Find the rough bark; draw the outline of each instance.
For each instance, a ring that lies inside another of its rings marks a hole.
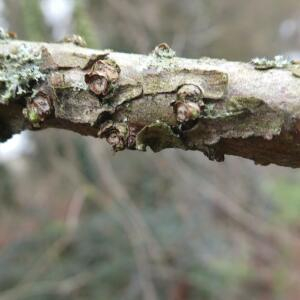
[[[39,130],[52,127],[71,130],[83,135],[106,138],[115,151],[127,149],[145,150],[149,146],[154,152],[167,148],[179,148],[187,150],[200,150],[212,160],[222,161],[225,154],[245,157],[264,165],[271,163],[292,167],[300,167],[300,84],[298,63],[277,58],[270,61],[257,59],[250,63],[232,62],[207,58],[191,59],[180,58],[165,44],[159,45],[149,56],[88,49],[80,46],[84,43],[77,36],[58,44],[35,43],[13,40],[3,34],[0,43],[1,68],[0,73],[0,141],[5,141],[14,134],[26,129]]]

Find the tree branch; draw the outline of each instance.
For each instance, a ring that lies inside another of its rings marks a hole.
[[[300,84],[298,63],[278,58],[269,61],[256,59],[251,63],[232,62],[207,58],[187,59],[176,57],[174,51],[165,44],[158,45],[149,56],[88,49],[80,46],[83,42],[77,35],[59,44],[35,43],[12,40],[2,34],[0,45],[1,68],[0,73],[0,137],[3,142],[14,134],[26,129],[37,130],[48,128],[60,128],[74,131],[80,134],[104,138],[112,145],[115,151],[126,149],[145,150],[148,145],[154,152],[167,148],[179,148],[187,150],[200,150],[212,160],[222,161],[225,154],[234,155],[252,159],[257,163],[265,165],[271,163],[292,167],[300,167]]]

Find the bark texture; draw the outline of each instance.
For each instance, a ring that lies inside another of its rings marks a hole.
[[[112,146],[115,151],[127,149],[144,150],[148,147],[157,152],[166,148],[178,148],[188,150],[200,150],[212,160],[223,161],[225,154],[239,156],[251,159],[260,164],[266,165],[271,163],[292,167],[300,167],[300,83],[298,62],[286,61],[277,58],[270,61],[257,59],[250,63],[232,62],[207,58],[191,59],[180,58],[165,44],[158,45],[150,55],[129,54],[95,50],[82,47],[83,43],[80,38],[75,36],[59,44],[35,43],[13,40],[2,34],[0,45],[0,140],[5,141],[14,134],[26,129],[39,130],[52,127],[71,130],[83,135],[105,138]]]

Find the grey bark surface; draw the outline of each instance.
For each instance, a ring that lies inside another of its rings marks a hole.
[[[212,160],[223,161],[226,154],[244,157],[264,165],[272,163],[284,166],[300,167],[300,83],[298,62],[290,61],[278,66],[271,61],[257,61],[253,63],[232,62],[208,58],[190,59],[180,58],[165,44],[160,45],[149,55],[129,54],[89,49],[79,46],[80,40],[57,44],[25,42],[5,38],[0,41],[0,140],[4,141],[23,130],[39,130],[47,128],[58,128],[70,130],[82,134],[106,139],[116,151],[128,149],[159,151],[168,148],[176,148],[201,151]]]

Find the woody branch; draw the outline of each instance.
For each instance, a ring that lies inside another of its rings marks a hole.
[[[71,130],[83,135],[105,138],[112,146],[115,151],[127,149],[159,151],[166,148],[176,148],[201,151],[212,160],[223,161],[226,154],[244,157],[264,165],[272,163],[292,167],[300,167],[300,84],[298,63],[277,57],[273,60],[255,59],[250,63],[232,62],[207,58],[191,59],[180,58],[165,44],[158,45],[153,52],[148,55],[129,54],[83,48],[79,38],[58,44],[36,43],[13,40],[2,34],[0,45],[1,68],[0,73],[0,137],[2,142],[23,130],[39,130],[47,128],[58,128]]]

